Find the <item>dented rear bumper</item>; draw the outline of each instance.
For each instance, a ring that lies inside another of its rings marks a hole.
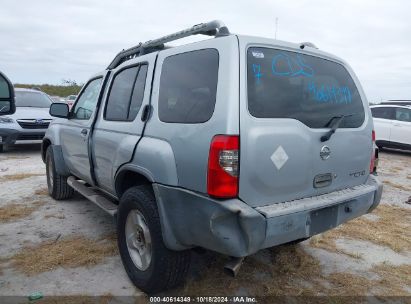
[[[238,199],[222,200],[216,200],[204,195],[184,189],[155,184],[154,185],[161,221],[164,241],[171,250],[181,250],[193,247],[201,247],[231,256],[242,257],[252,254],[261,249],[270,247],[309,237],[333,228],[352,219],[372,211],[380,202],[382,191],[382,184],[371,174],[366,183],[358,186],[314,197],[274,204],[262,207],[253,208]]]

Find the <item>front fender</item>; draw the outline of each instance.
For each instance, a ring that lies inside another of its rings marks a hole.
[[[63,119],[54,119],[50,124],[48,128],[42,141],[41,150],[41,154],[43,162],[47,161],[46,160],[46,153],[49,146],[54,145],[60,145],[60,138],[61,120]]]
[[[49,146],[52,148],[52,149],[54,161],[55,169],[57,173],[58,174],[62,176],[69,176],[70,174],[70,172],[67,166],[66,166],[62,150],[62,147],[59,145],[53,145],[53,144]]]
[[[56,118],[58,119],[54,119],[50,124],[45,134],[44,139],[48,139],[53,145],[60,145],[60,131],[63,126],[64,122],[68,120],[66,119]]]

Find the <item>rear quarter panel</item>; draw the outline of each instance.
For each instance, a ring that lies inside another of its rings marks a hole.
[[[373,121],[376,134],[376,140],[379,141],[385,141],[389,142],[390,140],[391,130],[392,124],[392,120],[380,118],[374,118]]]

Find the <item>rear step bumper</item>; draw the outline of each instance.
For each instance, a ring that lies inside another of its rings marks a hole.
[[[153,185],[156,194],[161,220],[164,241],[169,249],[180,250],[198,246],[224,254],[237,257],[243,257],[254,253],[261,249],[270,247],[309,237],[333,228],[352,219],[372,211],[380,202],[382,191],[382,184],[375,176],[370,175],[366,183],[362,185],[318,196],[255,208],[250,207],[239,199],[221,200],[216,200],[194,192],[183,189],[156,184]]]

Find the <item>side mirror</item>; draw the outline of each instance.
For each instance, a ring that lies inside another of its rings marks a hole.
[[[49,112],[51,116],[62,118],[68,118],[69,116],[69,108],[67,104],[65,103],[52,103],[50,107]]]
[[[16,109],[15,104],[15,100],[14,89],[12,84],[8,78],[2,73],[0,71],[0,115],[14,114]]]

